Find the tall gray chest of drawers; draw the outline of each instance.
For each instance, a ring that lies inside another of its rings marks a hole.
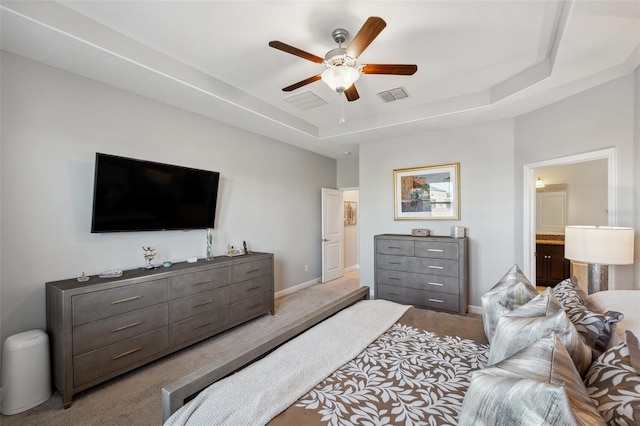
[[[51,340],[53,383],[62,395],[65,408],[71,405],[73,395],[78,392],[266,313],[274,313],[274,286],[273,255],[268,253],[253,253],[236,257],[217,257],[210,261],[200,260],[195,263],[177,263],[169,268],[126,270],[120,278],[107,278],[91,277],[89,281],[81,283],[74,279],[46,283],[47,329]]]
[[[467,250],[468,238],[436,237],[416,237],[407,235],[384,234],[375,236],[375,277],[374,290],[376,299],[384,299],[412,305],[416,307],[464,315],[467,310]]]

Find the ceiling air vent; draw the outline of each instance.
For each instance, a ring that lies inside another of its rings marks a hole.
[[[408,97],[408,95],[404,88],[400,87],[392,89],[386,91],[380,92],[378,94],[384,102],[389,102]]]
[[[286,100],[285,101],[298,108],[302,110],[307,110],[319,107],[328,104],[328,102],[311,91],[306,91],[283,99]]]

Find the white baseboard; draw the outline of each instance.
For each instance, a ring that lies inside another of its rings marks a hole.
[[[357,265],[354,265],[344,268],[344,271],[348,271],[359,270],[359,264],[355,264]]]
[[[293,287],[288,288],[275,293],[275,298],[278,298],[295,292],[311,286],[317,284],[321,282],[321,277],[300,284]]]
[[[468,305],[468,312],[470,313],[482,315],[483,311],[482,307],[472,305]]]

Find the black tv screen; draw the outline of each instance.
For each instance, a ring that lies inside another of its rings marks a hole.
[[[91,233],[111,232],[202,229],[214,227],[219,179],[219,172],[196,169],[105,154],[96,153],[92,222]]]

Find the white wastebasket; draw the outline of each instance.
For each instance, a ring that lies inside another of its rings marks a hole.
[[[0,411],[5,415],[11,415],[19,413],[36,406],[48,400],[51,395],[51,385],[48,336],[43,330],[32,330],[13,335],[6,339],[3,349],[2,366],[2,384],[0,388]]]

